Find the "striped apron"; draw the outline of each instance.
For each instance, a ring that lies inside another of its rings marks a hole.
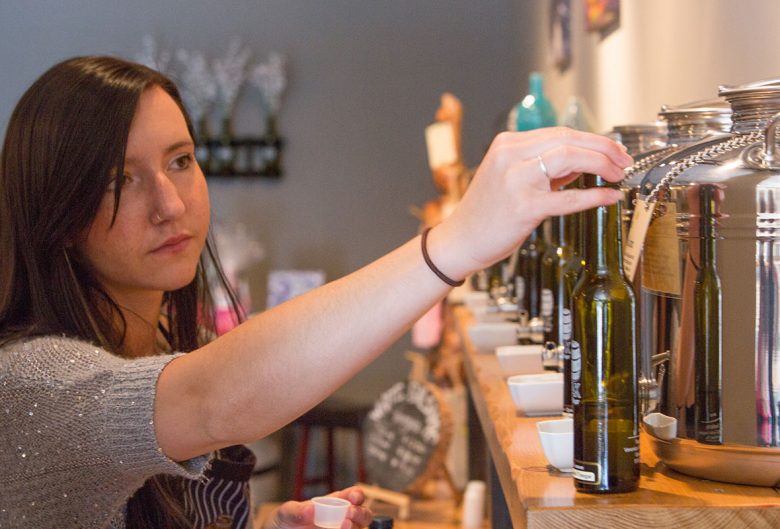
[[[219,450],[204,472],[204,477],[199,480],[184,480],[183,504],[184,510],[194,529],[247,529],[250,518],[250,505],[249,482],[256,460],[254,454],[242,444]]]

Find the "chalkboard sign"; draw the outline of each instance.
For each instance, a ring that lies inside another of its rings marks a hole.
[[[429,478],[443,464],[452,431],[452,419],[439,390],[431,384],[407,381],[397,383],[379,397],[364,423],[364,455],[366,471],[370,482],[383,488],[400,492],[413,488]]]

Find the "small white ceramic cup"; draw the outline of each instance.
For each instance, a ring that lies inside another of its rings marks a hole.
[[[506,377],[523,374],[537,374],[544,373],[544,368],[542,360],[543,351],[541,345],[507,345],[505,346],[500,346],[495,349],[496,356],[503,373]]]
[[[573,472],[573,419],[569,418],[561,419],[541,421],[536,424],[545,457],[552,466],[563,472]]]
[[[647,415],[643,419],[646,426],[650,433],[663,440],[673,440],[677,434],[677,419],[660,413],[655,412]]]
[[[351,502],[347,500],[331,496],[323,496],[321,497],[316,497],[311,500],[314,504],[314,522],[315,526],[325,529],[339,529],[346,515]]]

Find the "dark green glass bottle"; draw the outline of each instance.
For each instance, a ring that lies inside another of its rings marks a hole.
[[[560,327],[562,334],[563,356],[563,377],[564,381],[563,388],[564,393],[563,408],[564,414],[569,415],[573,414],[572,395],[571,345],[573,334],[573,307],[572,303],[574,290],[582,271],[584,261],[582,257],[581,242],[581,213],[575,213],[564,218],[564,255],[568,255],[562,264],[563,284],[562,307],[560,313],[562,321]],[[579,180],[570,185],[571,188],[579,188]]]
[[[541,258],[541,281],[540,314],[544,322],[544,340],[546,349],[556,349],[560,343],[557,325],[560,319],[556,313],[556,294],[562,290],[559,284],[562,279],[560,268],[561,223],[561,217],[553,217],[544,222],[550,227],[547,244]]]
[[[722,319],[721,284],[716,265],[717,218],[719,189],[713,185],[702,185],[700,189],[699,202],[700,208],[699,227],[700,260],[694,288],[695,340],[695,385],[696,395],[695,418],[695,435],[697,441],[707,444],[723,444],[721,393],[722,372],[721,367],[722,345],[721,327]]]
[[[505,287],[503,283],[502,272],[502,262],[500,261],[493,264],[488,270],[488,291],[491,297],[494,301],[500,298]]]
[[[537,227],[529,236],[521,248],[517,264],[517,270],[516,275],[522,278],[524,293],[522,303],[518,300],[518,310],[526,309],[528,318],[538,318],[541,314],[541,260],[545,248],[541,227]]]
[[[576,489],[581,492],[600,493],[628,492],[637,489],[639,478],[639,443],[636,368],[635,301],[633,290],[623,275],[622,260],[620,205],[593,208],[583,214],[586,264],[573,296],[574,316],[574,340],[571,347],[572,381],[572,398],[574,409],[574,476]],[[597,176],[584,175],[586,187],[612,185]]]
[[[546,250],[542,260],[542,314],[544,318],[545,298],[549,297],[553,300],[550,307],[552,313],[549,319],[549,326],[545,325],[545,350],[554,351],[559,363],[558,368],[566,374],[568,361],[570,364],[570,343],[572,336],[571,305],[571,296],[581,265],[581,259],[576,254],[574,246],[576,239],[574,232],[576,225],[571,217],[552,217],[551,241]],[[564,385],[564,411],[571,414],[571,381],[569,364],[568,369],[569,376]],[[571,271],[572,280],[571,287],[567,287],[566,274]]]

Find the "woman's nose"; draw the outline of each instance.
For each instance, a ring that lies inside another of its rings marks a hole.
[[[175,219],[182,215],[186,209],[186,207],[180,191],[174,183],[166,174],[162,173],[157,175],[155,179],[155,190],[154,207],[152,213],[152,219],[155,224]]]

